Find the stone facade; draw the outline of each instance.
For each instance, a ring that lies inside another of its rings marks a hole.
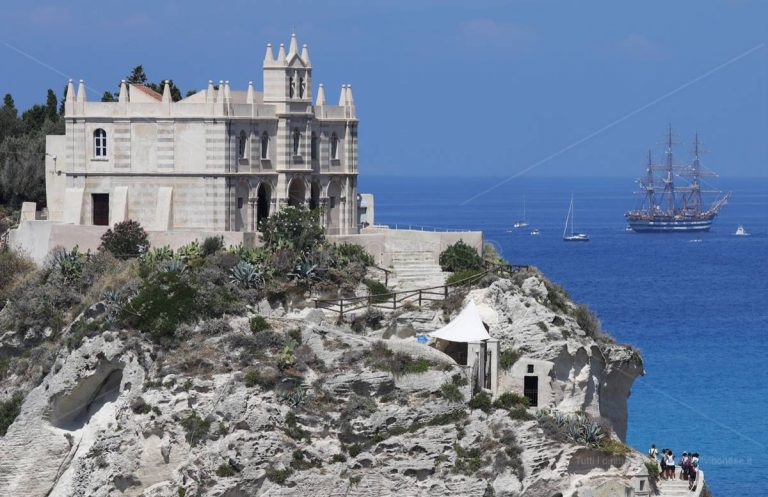
[[[275,58],[272,46],[268,44],[263,63],[263,92],[255,91],[250,81],[245,91],[230,90],[229,81],[209,82],[206,89],[173,103],[167,81],[162,96],[143,85],[122,83],[117,102],[88,102],[83,80],[76,93],[72,81],[68,85],[65,105],[66,135],[47,137],[46,181],[49,220],[84,225],[110,225],[130,218],[155,231],[256,231],[259,221],[288,205],[326,208],[324,222],[329,234],[353,234],[358,232],[357,196],[357,121],[351,86],[343,84],[338,105],[328,105],[322,83],[318,86],[313,105],[312,70],[307,44],[300,50],[294,34],[287,50],[282,43]]]

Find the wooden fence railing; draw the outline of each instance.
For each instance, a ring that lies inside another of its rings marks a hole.
[[[529,268],[529,266],[511,265],[498,265],[486,269],[474,275],[452,283],[439,286],[410,290],[398,291],[358,297],[333,299],[314,299],[315,308],[327,310],[338,313],[341,318],[346,313],[353,312],[361,309],[380,308],[394,311],[408,304],[415,305],[421,308],[425,302],[443,301],[450,295],[460,289],[470,289],[477,284],[488,274],[510,274]]]

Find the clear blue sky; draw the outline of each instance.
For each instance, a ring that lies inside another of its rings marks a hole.
[[[230,1],[36,2],[4,1],[0,27],[0,93],[12,93],[20,109],[44,100],[47,87],[60,92],[68,77],[85,80],[94,99],[115,87],[134,65],[143,64],[152,81],[172,77],[183,90],[203,88],[208,80],[230,79],[233,88],[244,88],[251,79],[261,88],[261,64],[266,43],[287,43],[293,25],[301,43],[309,43],[315,83],[323,82],[334,101],[341,83],[352,83],[361,121],[361,172],[370,174],[465,175],[508,176],[555,155],[530,171],[529,175],[593,175],[634,176],[641,172],[647,148],[659,141],[670,120],[681,143],[680,152],[687,151],[694,132],[699,131],[708,153],[703,162],[725,176],[768,176],[768,2],[760,0],[618,1],[476,0],[301,0],[264,2]]]

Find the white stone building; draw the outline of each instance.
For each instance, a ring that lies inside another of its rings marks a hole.
[[[206,89],[173,103],[167,82],[161,95],[142,85],[121,83],[118,102],[88,101],[83,80],[76,93],[71,80],[68,86],[65,105],[66,134],[46,137],[47,200],[50,221],[86,225],[109,225],[132,218],[151,231],[256,231],[259,221],[287,205],[326,208],[324,221],[329,234],[354,234],[358,231],[357,196],[357,134],[358,126],[351,86],[343,85],[338,105],[328,105],[322,83],[313,101],[312,68],[306,44],[300,51],[294,34],[287,49],[281,44],[275,57],[272,46],[268,44],[263,63],[263,92],[256,91],[250,81],[245,91],[231,90],[229,81],[209,82]]]

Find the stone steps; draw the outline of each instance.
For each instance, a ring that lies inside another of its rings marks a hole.
[[[446,276],[436,262],[432,252],[399,252],[392,255],[393,284],[396,290],[414,290],[444,285]]]

